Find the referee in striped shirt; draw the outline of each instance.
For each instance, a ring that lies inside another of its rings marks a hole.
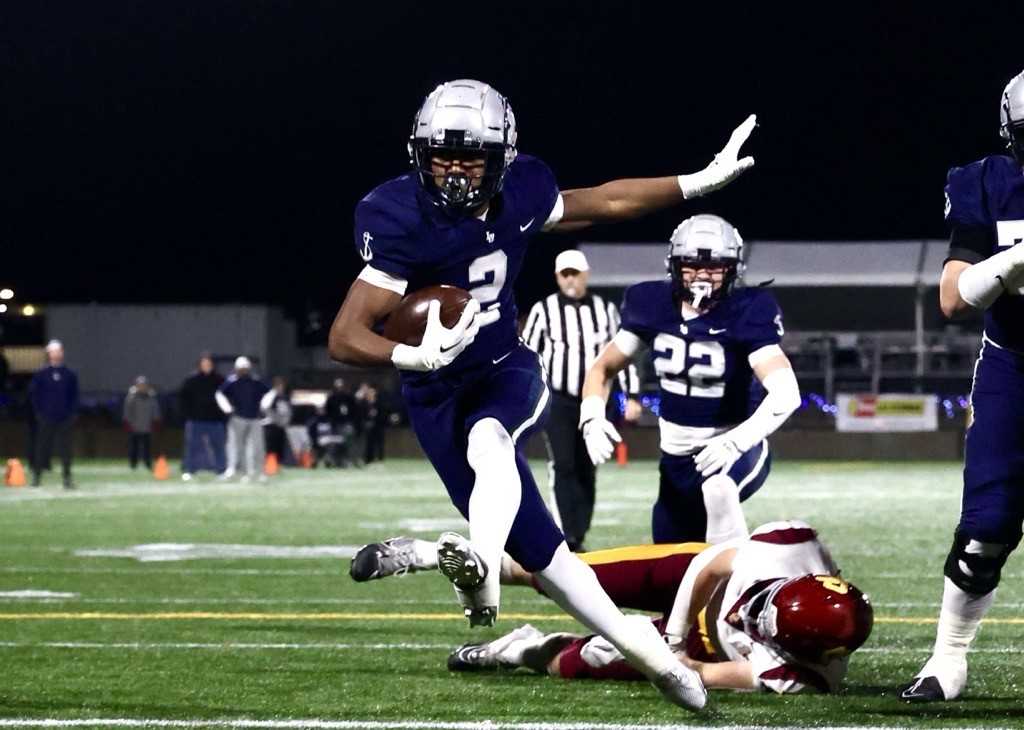
[[[580,552],[594,512],[596,473],[579,430],[580,395],[586,372],[604,347],[615,336],[620,324],[620,315],[615,304],[587,291],[589,266],[584,254],[577,250],[565,250],[557,256],[555,264],[556,280],[560,291],[536,303],[530,311],[523,334],[526,344],[539,354],[546,370],[551,397],[551,410],[546,432],[551,479],[557,508],[556,515],[570,549]],[[635,366],[631,365],[619,375],[621,389],[628,394],[625,416],[626,421],[635,421],[640,417],[641,407],[635,397],[639,391],[639,380]]]

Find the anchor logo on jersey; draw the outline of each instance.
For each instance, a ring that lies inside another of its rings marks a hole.
[[[373,236],[367,231],[363,233],[363,246],[360,252],[361,258],[368,263],[373,257],[373,253],[370,247],[370,243],[373,239]]]

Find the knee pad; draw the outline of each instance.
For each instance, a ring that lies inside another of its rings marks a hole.
[[[961,590],[974,595],[984,595],[994,591],[1000,580],[1001,570],[1014,546],[1001,543],[992,543],[982,542],[958,531],[954,538],[954,542],[944,566],[944,574]]]
[[[479,467],[496,458],[515,458],[515,446],[510,435],[504,427],[496,418],[485,418],[473,425],[469,432],[468,438],[467,459],[471,467],[475,470]]]

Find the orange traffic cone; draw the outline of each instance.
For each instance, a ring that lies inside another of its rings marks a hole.
[[[625,441],[620,441],[615,448],[616,463],[620,466],[625,466],[628,462],[628,448]]]
[[[7,461],[5,473],[5,484],[9,487],[24,487],[26,484],[25,470],[19,459],[14,458]]]
[[[299,464],[302,468],[311,469],[314,463],[313,455],[311,450],[305,448],[302,452],[299,458]]]
[[[279,462],[276,453],[271,452],[266,455],[264,467],[264,474],[270,476],[276,475],[279,471]]]
[[[166,458],[164,455],[160,455],[155,462],[153,470],[153,475],[156,480],[167,480],[170,476],[169,466]]]

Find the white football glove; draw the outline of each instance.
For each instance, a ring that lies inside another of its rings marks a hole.
[[[593,395],[584,399],[581,403],[580,429],[582,433],[590,459],[595,466],[605,463],[614,454],[615,444],[623,440],[613,425],[605,416],[605,400],[599,396]]]
[[[729,183],[755,164],[754,157],[748,156],[737,160],[741,147],[756,125],[756,115],[752,114],[733,131],[728,142],[708,166],[699,172],[687,175],[678,175],[678,183],[685,199],[689,199],[699,197],[719,189]]]
[[[727,473],[743,453],[736,444],[729,432],[725,433],[702,442],[703,449],[695,456],[695,465],[702,476],[707,477],[717,473]]]
[[[440,302],[436,300],[430,302],[428,309],[427,323],[421,343],[418,347],[398,343],[392,353],[392,361],[398,369],[426,372],[439,369],[453,362],[459,354],[474,341],[480,326],[477,315],[480,309],[479,301],[471,299],[466,305],[457,323],[451,328],[445,328],[440,319]]]

